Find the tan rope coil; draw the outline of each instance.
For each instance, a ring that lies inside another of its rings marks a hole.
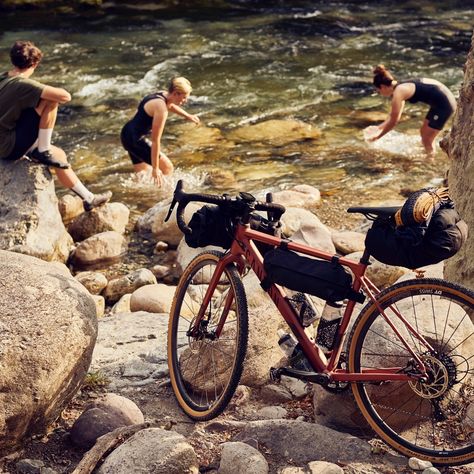
[[[424,222],[430,218],[437,203],[444,201],[449,199],[449,188],[443,187],[444,188],[432,189],[424,189],[412,194],[405,203],[395,214],[395,220],[396,226],[409,225],[411,224]]]

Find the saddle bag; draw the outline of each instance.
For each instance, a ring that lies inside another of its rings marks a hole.
[[[191,233],[184,236],[188,246],[194,248],[204,247],[212,245],[228,249],[231,245],[233,238],[233,228],[231,220],[218,206],[210,205],[205,205],[193,214],[188,225],[191,229]]]
[[[363,294],[355,291],[351,288],[352,279],[350,274],[345,271],[344,267],[335,261],[330,262],[301,256],[294,252],[277,248],[267,252],[264,258],[264,267],[267,275],[263,283],[275,283],[286,287],[292,290],[309,294],[333,303],[346,299],[350,299],[362,303],[365,298]]]
[[[430,218],[425,221],[408,225],[396,226],[395,222],[390,222],[382,220],[376,220],[367,234],[365,242],[366,248],[374,258],[383,263],[413,269],[437,263],[456,254],[466,240],[468,232],[467,225],[460,217],[451,200],[447,200],[435,208]]]

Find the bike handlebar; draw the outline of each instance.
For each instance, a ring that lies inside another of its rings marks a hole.
[[[284,206],[274,203],[257,201],[251,194],[242,192],[236,197],[232,197],[226,194],[222,195],[218,195],[199,193],[186,193],[183,189],[183,181],[179,180],[176,185],[173,197],[165,222],[168,220],[177,202],[178,204],[176,214],[177,224],[180,230],[185,234],[189,234],[193,231],[186,223],[184,219],[184,213],[186,206],[189,202],[195,201],[222,206],[228,206],[237,217],[242,217],[253,211],[267,211],[270,221],[278,221],[285,210]]]

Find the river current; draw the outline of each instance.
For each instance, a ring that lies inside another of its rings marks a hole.
[[[458,96],[474,24],[474,9],[471,2],[419,0],[415,1],[339,2],[328,1],[262,2],[187,2],[186,6],[165,7],[161,2],[138,3],[108,2],[101,7],[75,12],[67,8],[0,12],[0,62],[2,71],[9,69],[8,50],[16,39],[30,39],[41,47],[46,56],[33,78],[69,90],[74,100],[60,109],[54,142],[65,149],[79,177],[95,191],[111,188],[116,200],[126,203],[137,215],[168,195],[176,179],[185,179],[187,189],[210,191],[272,191],[304,183],[318,187],[330,203],[332,196],[358,196],[356,204],[400,198],[404,190],[439,184],[450,162],[441,150],[433,162],[427,162],[422,153],[418,131],[428,107],[407,104],[401,124],[375,146],[364,142],[363,128],[384,120],[390,102],[374,93],[371,83],[371,69],[382,62],[398,79],[428,77],[442,81]],[[141,97],[154,90],[164,89],[173,75],[182,75],[191,80],[194,89],[186,110],[199,115],[203,125],[198,129],[175,115],[168,120],[162,143],[177,170],[162,190],[133,178],[131,164],[118,139],[121,127],[132,116]],[[321,133],[314,139],[285,138],[285,128],[262,137],[243,135],[237,131],[274,120],[303,122]]]

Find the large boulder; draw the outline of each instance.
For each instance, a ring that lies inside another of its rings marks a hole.
[[[449,172],[449,184],[451,196],[455,201],[458,210],[470,229],[470,234],[463,248],[453,257],[446,262],[445,273],[447,278],[474,289],[474,265],[472,257],[474,250],[474,202],[472,198],[474,191],[474,92],[473,85],[474,81],[474,35],[465,67],[465,73],[451,132],[445,148],[451,160],[451,168]]]
[[[24,437],[43,432],[60,413],[76,393],[89,367],[97,334],[96,308],[94,302],[84,287],[71,276],[67,268],[63,264],[45,262],[36,258],[0,250],[0,286],[2,290],[0,294],[0,325],[2,336],[0,351],[0,455],[8,452],[18,445]]]
[[[40,165],[34,165],[26,160],[10,161],[0,160],[0,249],[8,250],[33,256],[49,261],[66,261],[73,244],[72,238],[65,229],[58,207],[53,178],[47,167]]]

